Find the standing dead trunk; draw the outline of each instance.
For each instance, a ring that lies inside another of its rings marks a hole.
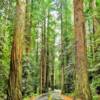
[[[74,0],[74,18],[75,28],[75,32],[76,48],[76,65],[75,69],[76,73],[76,92],[77,96],[83,100],[92,100],[91,93],[89,85],[88,77],[87,64],[86,48],[85,41],[85,22],[83,12],[83,0]]]
[[[25,10],[26,0],[17,0],[16,11],[16,21],[14,35],[12,47],[11,54],[10,69],[9,81],[8,88],[8,95],[7,100],[22,100],[21,86],[22,74],[22,67],[21,63],[22,57],[22,50],[23,52],[22,48],[23,44],[22,45],[23,41],[23,38],[25,26]]]

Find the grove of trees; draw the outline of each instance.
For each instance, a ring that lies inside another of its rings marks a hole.
[[[55,89],[60,90],[63,95],[70,96],[76,98],[80,98],[80,100],[100,100],[100,33],[100,0],[0,0],[0,100],[31,100],[27,97],[38,96],[41,94],[47,93],[50,91],[54,91]]]

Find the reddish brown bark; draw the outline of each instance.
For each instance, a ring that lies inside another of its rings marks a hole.
[[[87,63],[86,47],[85,42],[85,22],[83,12],[83,0],[74,0],[74,15],[75,31],[76,47],[76,64],[75,68],[76,72],[76,92],[77,96],[83,100],[92,100],[90,89],[88,79]]]
[[[45,30],[46,26],[45,28],[45,18],[44,20],[42,30],[42,34],[41,39],[42,37],[42,42],[41,55],[41,60],[40,64],[41,62],[40,68],[41,66],[40,70],[41,68],[41,75],[40,78],[41,76],[40,82],[41,80],[40,91],[41,93],[45,93],[45,89],[46,77],[46,47],[45,40],[46,42]]]
[[[21,86],[22,74],[22,64],[21,66],[22,54],[23,38],[25,26],[25,9],[26,1],[24,0],[17,0],[16,11],[16,18],[15,22],[16,20],[14,35],[12,47],[11,54],[10,69],[9,81],[8,88],[8,96],[7,100],[22,100]]]

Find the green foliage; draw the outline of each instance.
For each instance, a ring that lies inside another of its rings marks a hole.
[[[11,44],[11,40],[12,36],[11,37],[12,29],[12,21],[13,20],[9,19],[9,15],[12,13],[9,13],[8,9],[9,5],[6,4],[9,3],[5,1],[5,0],[4,1],[3,0],[1,4],[0,2],[0,99],[3,99],[4,100],[5,96],[6,98],[7,88],[8,81],[9,69],[10,55]],[[7,5],[6,7],[4,6]],[[2,5],[3,4],[5,5]]]
[[[22,89],[23,97],[30,96],[34,94],[32,93],[39,93],[40,85],[40,73],[41,53],[41,46],[42,48],[41,41],[42,27],[43,27],[42,23],[46,20],[45,26],[46,28],[45,33],[49,50],[48,51],[50,55],[49,58],[49,70],[50,76],[52,73],[52,68],[54,68],[55,82],[55,87],[60,88],[61,88],[61,44],[61,13],[63,17],[62,19],[63,29],[64,42],[63,40],[64,47],[63,50],[64,50],[63,54],[64,58],[65,70],[64,76],[65,74],[65,84],[64,82],[65,87],[65,91],[68,92],[67,90],[69,89],[68,87],[69,83],[72,89],[71,93],[74,92],[74,81],[75,75],[74,71],[75,63],[75,48],[73,26],[73,4],[71,0],[31,0],[31,4],[27,6],[29,6],[29,8],[31,16],[31,27],[31,33],[29,34],[31,38],[31,43],[29,40],[28,43],[30,48],[30,52],[29,55],[24,51],[22,63],[23,65],[23,70]],[[87,51],[87,55],[89,66],[89,70],[93,77],[93,79],[91,83],[91,87],[93,94],[94,95],[96,95],[96,87],[100,85],[100,72],[99,74],[100,66],[100,12],[100,0],[96,0],[96,8],[93,9],[90,5],[90,4],[92,0],[84,0],[84,13],[86,21],[86,31]],[[15,0],[0,0],[0,100],[3,99],[6,95],[7,86],[7,82],[9,75],[9,68],[12,39],[14,26],[13,21],[14,23],[15,12],[15,8],[16,4]],[[96,31],[97,32],[93,33],[93,18],[95,17],[97,22]],[[97,96],[94,96],[94,99],[95,100],[97,100]],[[26,46],[26,42],[22,45]],[[61,8],[61,2],[63,7]]]
[[[93,95],[96,95],[96,87],[99,86],[100,86],[100,72],[99,74],[100,68],[100,63],[99,65],[100,59],[100,53],[99,55],[100,51],[100,45],[99,47],[100,43],[100,34],[99,36],[100,28],[100,22],[99,24],[100,14],[99,15],[100,2],[97,0],[96,1],[95,3],[95,0],[85,0],[85,12],[87,25],[86,30],[87,28],[87,33],[86,37],[87,41],[87,53],[89,65],[89,70],[92,82],[91,83],[91,87]],[[95,31],[94,29],[95,27]],[[96,98],[95,100],[97,100]]]
[[[95,96],[94,95],[93,100],[99,100],[99,96]]]

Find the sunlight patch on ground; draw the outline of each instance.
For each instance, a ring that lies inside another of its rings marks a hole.
[[[73,100],[73,98],[71,97],[62,95],[62,98],[64,98],[64,100]]]
[[[33,96],[29,99],[31,100],[35,100],[35,97]]]

